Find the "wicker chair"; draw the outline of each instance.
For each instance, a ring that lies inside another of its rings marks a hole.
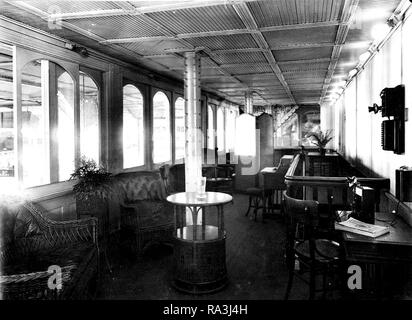
[[[53,221],[44,216],[38,206],[30,202],[26,202],[13,208],[0,207],[0,214],[3,236],[0,246],[0,263],[3,267],[0,276],[1,298],[13,300],[18,299],[88,299],[94,296],[98,274],[98,261],[97,218],[89,218],[80,220],[62,221]],[[51,265],[61,269],[61,287],[48,285],[52,275]]]

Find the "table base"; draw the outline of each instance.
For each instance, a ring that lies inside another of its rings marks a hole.
[[[187,293],[198,294],[215,292],[224,288],[228,282],[226,266],[225,243],[225,238],[209,241],[200,241],[192,242],[174,238],[174,278],[172,284],[176,289]]]

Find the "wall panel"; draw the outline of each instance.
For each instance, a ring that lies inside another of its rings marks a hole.
[[[405,146],[405,153],[400,155],[395,154],[391,151],[383,151],[381,145],[381,123],[384,119],[380,114],[368,113],[368,107],[375,103],[381,105],[380,91],[386,87],[393,87],[401,84],[405,84],[406,94],[406,108],[411,108],[412,98],[412,75],[408,71],[412,70],[412,63],[410,58],[412,54],[412,43],[409,38],[412,33],[412,19],[409,15],[403,25],[395,31],[391,37],[382,48],[356,77],[345,91],[341,102],[339,101],[326,111],[334,115],[335,147],[351,161],[356,164],[368,174],[376,174],[380,176],[390,178],[391,182],[391,193],[395,194],[395,170],[401,166],[412,166],[412,147],[411,143],[412,131],[412,120],[406,121]],[[341,107],[340,112],[336,112]],[[328,118],[328,114],[323,117]]]

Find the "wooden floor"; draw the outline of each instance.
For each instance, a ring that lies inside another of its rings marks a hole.
[[[229,285],[221,291],[213,294],[199,295],[182,294],[171,287],[171,272],[173,249],[168,246],[154,246],[146,252],[142,259],[136,260],[120,246],[114,243],[108,251],[108,265],[112,268],[112,273],[108,272],[107,263],[103,271],[104,275],[99,286],[98,299],[122,299],[155,300],[164,299],[185,300],[196,299],[219,300],[233,299],[246,300],[282,300],[285,292],[287,281],[287,272],[284,260],[285,227],[282,218],[267,218],[263,224],[260,213],[256,222],[245,216],[245,212],[247,208],[247,197],[243,195],[234,195],[234,204],[225,206],[225,224],[227,235],[226,250],[228,275],[230,280]],[[289,299],[308,299],[308,285],[296,279]],[[213,212],[208,217],[208,221],[215,219],[217,215]],[[339,299],[338,295],[330,298]]]
[[[287,274],[284,262],[283,253],[285,234],[282,219],[266,219],[263,224],[259,213],[257,222],[244,215],[247,207],[247,197],[243,195],[234,195],[234,205],[229,204],[225,208],[225,226],[227,233],[226,246],[227,254],[227,267],[230,283],[226,288],[217,293],[197,296],[180,293],[170,286],[172,254],[172,248],[165,246],[153,247],[147,251],[142,260],[128,259],[128,253],[118,247],[114,247],[109,250],[108,258],[112,269],[112,275],[106,272],[101,288],[99,298],[104,299],[251,299],[282,299],[285,289]],[[296,298],[304,298],[298,288]],[[208,218],[214,220],[216,215],[213,211]]]

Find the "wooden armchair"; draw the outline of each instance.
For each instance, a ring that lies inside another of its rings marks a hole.
[[[44,216],[40,208],[31,202],[26,202],[13,208],[1,207],[0,214],[3,236],[0,246],[0,263],[3,267],[0,276],[0,284],[2,299],[87,299],[93,297],[98,274],[98,259],[97,218],[65,221],[53,221]],[[53,272],[48,270],[51,266],[55,266],[53,270],[61,269],[61,288],[48,284]]]

